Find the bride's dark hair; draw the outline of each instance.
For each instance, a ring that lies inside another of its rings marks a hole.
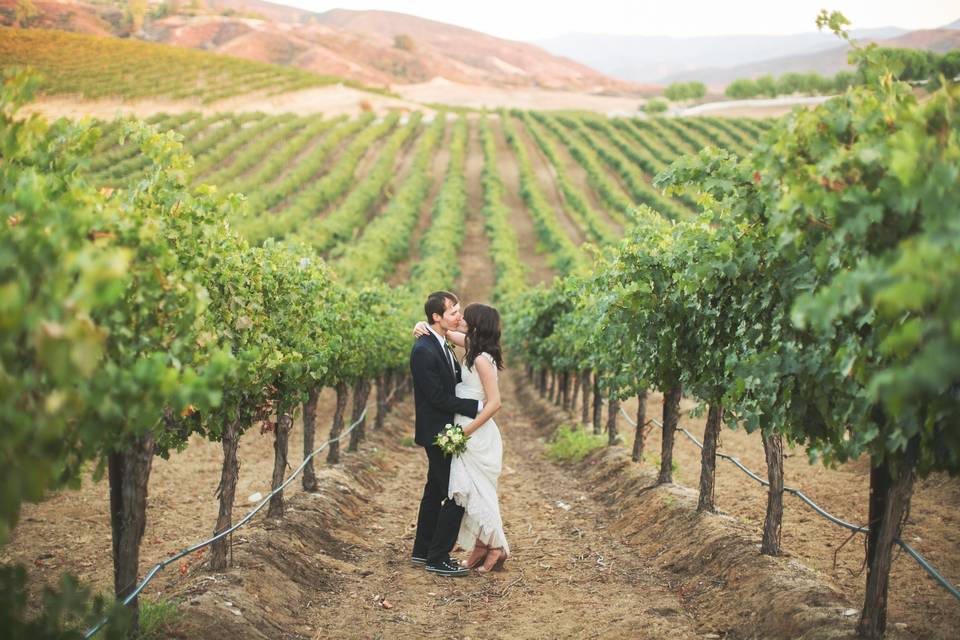
[[[465,339],[466,350],[465,364],[472,369],[476,359],[480,354],[485,352],[491,355],[498,370],[502,370],[504,367],[500,343],[501,332],[500,315],[494,307],[473,302],[464,309],[463,317],[469,327]]]

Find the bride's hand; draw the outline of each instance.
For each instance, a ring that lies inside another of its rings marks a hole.
[[[472,421],[466,425],[462,426],[463,433],[467,436],[470,436],[476,430],[477,426],[475,422],[476,421]]]
[[[413,332],[414,337],[418,338],[425,335],[429,334],[428,324],[424,321],[419,321],[415,326]]]

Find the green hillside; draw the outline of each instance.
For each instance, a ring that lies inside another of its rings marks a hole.
[[[312,87],[341,83],[363,88],[359,85],[334,76],[325,76],[298,69],[251,61],[218,54],[139,41],[47,30],[16,29],[0,27],[0,68],[29,66],[44,74],[42,92],[48,95],[63,94],[80,94],[88,98],[119,96],[126,98],[165,97],[176,99],[198,98],[204,104],[240,94],[263,91],[271,95]]]

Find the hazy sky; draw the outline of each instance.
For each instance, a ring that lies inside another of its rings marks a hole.
[[[854,29],[893,26],[913,29],[938,27],[960,18],[960,0],[633,0],[581,0],[576,2],[556,0],[342,0],[336,3],[317,0],[272,0],[280,3],[320,12],[333,8],[391,10],[459,25],[501,37],[519,40],[531,40],[574,32],[639,35],[694,36],[744,34],[785,34],[815,31],[814,18],[821,8],[841,11],[852,21]]]

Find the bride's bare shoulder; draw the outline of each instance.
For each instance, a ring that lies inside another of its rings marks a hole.
[[[486,352],[482,352],[479,357],[476,358],[474,366],[478,371],[491,372],[497,373],[497,368],[495,364],[495,361],[492,355]]]

